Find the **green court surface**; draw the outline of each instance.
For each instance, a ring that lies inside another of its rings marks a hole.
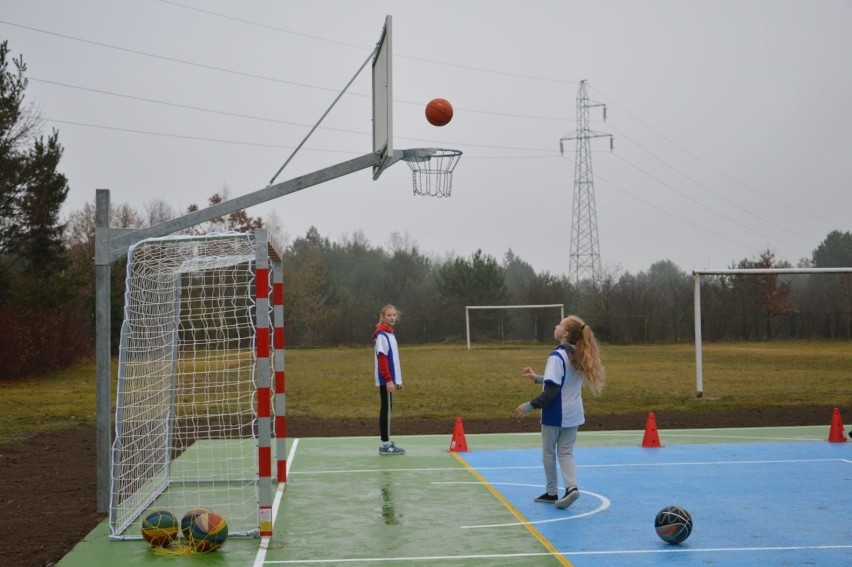
[[[310,438],[288,440],[289,482],[276,493],[273,538],[230,538],[220,551],[202,556],[159,556],[142,541],[109,541],[107,523],[101,524],[60,561],[59,567],[88,567],[112,565],[217,565],[221,566],[328,565],[371,565],[522,566],[632,564],[632,557],[655,562],[651,553],[664,553],[665,562],[699,566],[715,555],[703,548],[730,548],[730,542],[709,542],[707,528],[703,539],[694,533],[695,545],[664,549],[649,526],[650,536],[630,525],[623,532],[628,539],[632,530],[641,533],[636,543],[625,544],[633,555],[607,557],[593,536],[584,536],[591,520],[573,508],[560,512],[575,513],[578,522],[587,522],[582,530],[565,524],[556,538],[548,524],[558,519],[530,521],[535,514],[558,512],[544,504],[530,505],[528,501],[541,492],[544,483],[540,463],[540,437],[537,433],[466,435],[469,453],[448,452],[453,424],[448,422],[448,435],[396,437],[396,442],[408,451],[405,456],[379,457],[377,437]],[[829,427],[803,427],[658,431],[663,448],[640,448],[644,431],[580,432],[576,454],[581,491],[586,487],[616,495],[621,486],[594,485],[605,465],[583,461],[586,454],[592,460],[592,448],[624,448],[630,466],[649,465],[636,462],[675,454],[675,446],[701,444],[716,446],[749,443],[757,447],[792,446],[832,452],[825,465],[847,495],[852,487],[852,443],[827,443]],[[800,555],[756,555],[752,549],[719,558],[719,564],[781,564]],[[848,539],[814,546],[817,560],[846,561],[852,552]],[[500,472],[486,465],[492,452],[500,466],[523,479],[512,487],[520,496],[490,479]],[[835,519],[848,523],[849,504],[840,498]],[[667,486],[660,486],[659,501],[668,504]],[[781,456],[774,461],[795,466],[797,460]],[[607,536],[607,545],[622,537],[615,533]],[[593,492],[577,503],[592,504]],[[630,482],[626,471],[616,482]]]

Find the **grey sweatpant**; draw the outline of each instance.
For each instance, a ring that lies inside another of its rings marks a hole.
[[[576,470],[573,453],[578,427],[569,427],[565,428],[556,426],[541,425],[542,443],[542,461],[546,478],[546,490],[548,494],[558,494],[557,459],[561,470],[564,486],[566,490],[577,486],[576,475]]]

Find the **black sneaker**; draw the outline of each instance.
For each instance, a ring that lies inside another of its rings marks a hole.
[[[405,455],[406,452],[403,448],[396,446],[394,442],[390,442],[387,446],[381,445],[379,449],[379,454],[382,456],[401,455]]]
[[[566,490],[566,492],[562,499],[557,500],[555,504],[557,508],[562,509],[569,507],[572,504],[578,499],[580,495],[579,491],[575,486],[569,490]]]
[[[558,495],[553,495],[545,493],[533,499],[537,502],[551,503],[555,503],[558,499]]]

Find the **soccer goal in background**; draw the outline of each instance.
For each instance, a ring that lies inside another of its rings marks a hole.
[[[283,350],[283,292],[281,260],[267,241],[265,229],[250,233],[224,233],[201,236],[175,236],[145,239],[132,246],[128,254],[124,319],[120,339],[109,514],[110,536],[115,539],[142,538],[137,525],[145,510],[165,508],[180,518],[187,510],[200,506],[211,508],[227,519],[231,535],[271,535],[273,482],[286,482]],[[273,478],[273,424],[277,470]]]
[[[700,398],[704,396],[703,369],[702,329],[701,281],[703,276],[731,276],[774,277],[781,275],[837,274],[852,274],[852,267],[837,267],[835,268],[755,268],[721,269],[713,270],[707,269],[693,270],[694,288],[694,325],[695,347],[696,387],[696,396]]]

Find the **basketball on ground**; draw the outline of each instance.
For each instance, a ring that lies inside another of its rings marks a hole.
[[[657,513],[655,520],[655,529],[658,536],[664,541],[671,544],[680,544],[690,535],[693,525],[691,516],[686,510],[679,506],[672,505],[664,508]]]
[[[164,510],[157,510],[150,513],[143,519],[141,531],[144,538],[152,547],[166,547],[177,537],[179,529],[177,520],[172,513]]]
[[[180,528],[184,538],[189,539],[191,528],[197,517],[211,511],[210,509],[202,507],[195,507],[186,512],[182,518],[180,524]]]
[[[196,517],[190,528],[189,535],[189,544],[198,552],[209,552],[217,550],[222,547],[228,536],[228,527],[225,519],[221,516],[213,512],[206,512]]]

